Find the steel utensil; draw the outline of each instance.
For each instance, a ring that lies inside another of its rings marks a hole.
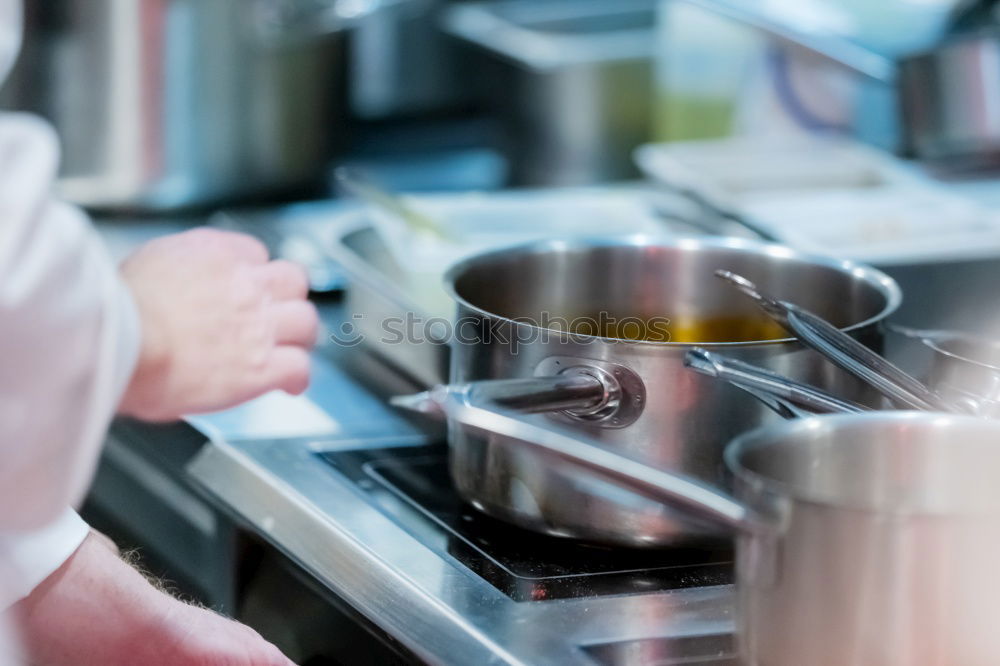
[[[738,636],[742,661],[755,666],[843,666],[847,664],[890,666],[939,663],[992,666],[1000,652],[1000,638],[993,617],[1000,586],[995,570],[1000,552],[1000,423],[958,415],[902,411],[826,416],[782,422],[741,436],[726,448],[725,461],[736,482],[733,496],[695,479],[645,465],[593,440],[552,426],[528,423],[508,413],[470,404],[451,393],[425,393],[422,408],[483,433],[502,433],[510,448],[529,448],[549,460],[586,469],[651,499],[665,502],[696,517],[737,531]]]
[[[797,336],[804,344],[817,351],[839,367],[865,381],[900,407],[914,409],[951,411],[952,407],[927,387],[877,353],[843,333],[821,317],[795,304],[763,295],[753,282],[742,276],[727,270],[716,270],[715,275],[733,286],[756,302],[764,312]]]
[[[359,198],[402,222],[414,232],[430,235],[442,240],[454,240],[454,234],[437,220],[420,212],[408,204],[400,197],[386,190],[356,169],[341,166],[334,171],[334,178],[338,185],[346,192]]]
[[[684,365],[696,372],[725,381],[745,391],[785,418],[797,418],[813,414],[832,413],[854,413],[869,411],[869,407],[839,398],[819,389],[793,380],[780,374],[700,348],[693,348],[685,354]]]
[[[551,240],[484,253],[458,263],[446,275],[446,288],[459,306],[453,324],[449,383],[455,388],[499,379],[514,382],[506,400],[553,409],[530,418],[562,424],[637,459],[712,483],[720,478],[722,446],[733,437],[775,416],[732,386],[684,368],[685,353],[697,346],[751,363],[859,404],[874,404],[880,396],[856,378],[836,369],[792,339],[708,342],[636,341],[578,333],[572,322],[605,317],[616,321],[670,319],[678,332],[695,322],[717,318],[768,322],[754,304],[711,278],[718,265],[731,266],[785,297],[808,305],[867,343],[878,347],[881,334],[876,324],[896,308],[901,297],[895,283],[880,272],[856,264],[801,254],[789,248],[729,238],[663,239],[636,238]],[[717,527],[691,523],[687,517],[663,505],[551,465],[529,449],[503,446],[503,435],[486,435],[452,426],[449,441],[450,471],[458,493],[475,507],[495,517],[551,535],[635,546],[654,546],[719,536]],[[572,396],[559,397],[560,388],[572,375],[580,375]],[[513,394],[524,387],[537,396],[519,400]],[[490,384],[490,392],[504,385]]]
[[[678,213],[673,205],[661,205],[653,198],[652,203],[654,211],[668,222],[678,222],[712,234],[727,235],[726,224],[734,224],[751,233],[756,239],[767,242],[780,242],[780,238],[766,227],[696,184],[688,184],[679,177],[671,180],[659,179],[654,183],[655,190],[675,196],[694,205],[696,213],[687,215]]]

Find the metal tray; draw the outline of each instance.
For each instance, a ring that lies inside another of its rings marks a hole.
[[[429,303],[428,289],[413,290],[414,276],[397,263],[361,210],[348,219],[325,248],[329,255],[340,265],[349,281],[344,304],[351,317],[352,329],[344,337],[365,345],[414,380],[426,386],[447,382],[449,351],[446,328],[452,314],[451,310],[443,311],[437,303]],[[440,298],[451,303],[439,282]],[[409,325],[414,335],[401,335]]]

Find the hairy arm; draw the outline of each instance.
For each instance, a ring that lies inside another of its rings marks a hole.
[[[73,664],[77,666],[168,666],[294,666],[281,652],[251,629],[206,609],[183,603],[169,595],[121,558],[108,540],[92,532],[69,559],[11,611],[21,627],[26,660],[38,666]]]

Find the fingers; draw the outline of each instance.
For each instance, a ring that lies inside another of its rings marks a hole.
[[[240,666],[295,666],[294,662],[290,660],[273,644],[264,638],[254,629],[249,626],[241,624],[232,619],[224,618],[228,629],[232,630],[232,638],[240,641],[239,645],[246,653],[240,655],[247,660],[238,662]],[[210,663],[230,663],[224,654],[216,654],[215,656],[223,660],[219,662],[210,659]]]
[[[277,647],[261,638],[260,640],[263,645],[260,650],[260,654],[254,656],[254,662],[253,666],[296,666],[294,662],[287,658]]]
[[[270,306],[275,325],[275,336],[277,345],[293,345],[310,348],[316,343],[319,321],[316,309],[312,303],[302,300],[290,300],[275,303]]]
[[[285,345],[276,347],[271,354],[267,365],[261,377],[264,385],[261,392],[275,389],[279,389],[293,395],[298,395],[305,391],[309,383],[310,361],[308,352],[301,347]]]
[[[218,229],[208,228],[196,228],[185,233],[191,241],[201,244],[211,244],[222,248],[238,259],[254,264],[264,264],[268,259],[268,251],[265,245],[257,239],[246,234]]]
[[[166,633],[168,647],[164,649],[160,631],[155,627],[149,633],[147,647],[158,651],[157,664],[182,664],[186,666],[210,665],[249,666],[296,666],[276,646],[269,642],[253,629],[210,610],[187,605],[173,598],[160,598],[158,602],[168,607],[168,618],[181,616],[181,620],[175,620]],[[145,663],[149,662],[129,661],[128,663]]]
[[[268,260],[269,254],[265,245],[259,240],[248,235],[231,232],[220,231],[218,232],[227,236],[226,242],[232,252],[247,262],[255,264],[263,264]]]
[[[285,300],[304,299],[308,294],[309,285],[306,272],[299,265],[283,260],[276,260],[268,263],[260,269],[264,287],[274,300]]]

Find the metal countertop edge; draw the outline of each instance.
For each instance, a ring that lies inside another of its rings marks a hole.
[[[188,465],[188,472],[208,491],[224,501],[257,529],[259,534],[290,556],[366,616],[420,657],[431,663],[450,664],[496,664],[527,665],[496,644],[447,606],[416,590],[404,595],[401,591],[414,585],[356,539],[340,529],[291,489],[246,455],[226,443],[210,442]],[[376,605],[371,601],[384,593],[398,601],[393,606],[403,612],[401,617],[386,613],[387,604]],[[439,651],[429,648],[430,642],[416,639],[422,627],[433,631],[434,643],[443,642],[448,649]],[[327,536],[323,543],[310,543],[299,538],[302,533],[316,537]],[[274,516],[276,508],[284,508],[289,512],[280,519]],[[347,586],[337,581],[358,580],[359,585]],[[296,541],[301,548],[288,552]],[[314,546],[327,546],[321,552]]]

